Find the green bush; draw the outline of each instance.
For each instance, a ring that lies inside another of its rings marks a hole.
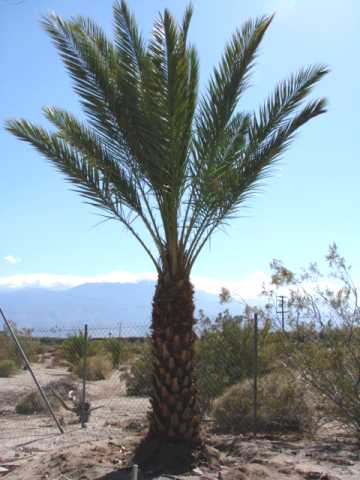
[[[131,357],[131,353],[127,344],[122,339],[116,338],[110,338],[103,341],[103,346],[105,351],[110,355],[113,367],[113,368],[117,368],[123,363],[127,361]]]
[[[66,339],[63,343],[61,347],[61,353],[63,358],[70,363],[73,367],[77,368],[80,363],[84,358],[86,353],[88,357],[94,356],[102,353],[102,346],[100,341],[94,341],[89,338],[86,341],[84,334],[80,331],[79,333],[71,336]]]
[[[17,366],[13,360],[1,360],[0,363],[0,377],[5,378],[7,378],[13,375],[17,372]]]
[[[230,386],[238,383],[252,375],[254,355],[253,350],[253,324],[252,315],[248,312],[247,316],[241,317],[233,317],[226,311],[216,318],[213,324],[206,318],[207,327],[203,331],[195,346],[196,353],[195,358],[195,372],[198,388],[200,405],[203,411],[211,409],[211,402],[225,391]],[[129,372],[125,375],[128,395],[134,396],[139,395],[148,395],[151,387],[151,352],[149,344],[146,344],[139,353]],[[259,355],[258,366],[259,376],[268,373],[276,364],[273,359],[276,358],[274,338],[270,331],[270,323],[266,321],[260,323],[258,342]]]
[[[41,396],[37,390],[33,390],[20,399],[15,408],[16,413],[21,414],[28,415],[47,412],[47,408]],[[53,409],[57,410],[61,405],[57,397],[53,393],[54,390],[58,395],[66,400],[69,392],[72,391],[76,391],[76,385],[72,381],[65,379],[50,382],[43,388]]]
[[[254,353],[253,320],[252,315],[232,316],[226,311],[218,315],[213,325],[204,330],[196,345],[196,371],[200,402],[203,409],[209,409],[213,400],[224,392],[229,387],[251,376],[254,368]],[[272,339],[269,322],[261,322],[258,331],[258,350],[259,354],[258,365],[259,376],[268,373],[275,366],[271,345]],[[206,324],[210,325],[209,319]]]
[[[260,432],[303,432],[310,428],[312,421],[311,411],[304,396],[304,386],[289,375],[280,371],[269,374],[259,379],[258,386],[258,404],[256,429]],[[214,402],[212,413],[215,423],[215,428],[224,433],[246,433],[253,430],[254,426],[253,413],[253,383],[249,378],[237,385],[234,385],[225,391],[225,393]]]
[[[103,354],[99,354],[88,358],[86,368],[86,380],[93,381],[104,380],[110,376],[112,371],[112,364],[111,360],[108,356]],[[83,379],[83,362],[81,361],[74,369],[74,373]]]
[[[31,330],[21,330],[17,329],[15,325],[13,325],[23,349],[31,363],[37,361],[39,353],[42,353],[42,349],[41,345],[39,341],[31,336]],[[10,335],[6,332],[0,332],[0,361],[5,360],[12,360],[15,364],[17,368],[21,368],[23,364],[23,361]]]

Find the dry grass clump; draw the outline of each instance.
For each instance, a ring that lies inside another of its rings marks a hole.
[[[113,366],[111,360],[108,355],[102,354],[98,354],[87,359],[86,372],[86,379],[90,381],[94,381],[103,380],[107,379],[111,374]],[[83,372],[82,361],[79,364],[75,366],[73,372],[81,378],[83,377]]]
[[[41,396],[37,390],[33,390],[19,400],[15,407],[16,413],[21,414],[28,415],[46,412],[47,410],[46,406]],[[60,408],[61,404],[58,399],[53,393],[54,390],[62,398],[66,399],[70,391],[76,391],[77,389],[76,385],[71,380],[65,379],[50,382],[43,388],[46,394],[52,407],[56,410]]]

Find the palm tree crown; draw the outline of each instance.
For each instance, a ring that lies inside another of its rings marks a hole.
[[[119,220],[139,241],[150,257],[159,273],[166,271],[171,275],[188,277],[195,260],[212,233],[237,213],[239,208],[290,143],[297,129],[309,120],[325,111],[325,99],[314,100],[304,106],[302,102],[316,83],[328,72],[322,64],[305,68],[277,85],[269,99],[255,112],[242,112],[237,109],[238,102],[248,86],[249,77],[262,39],[272,20],[271,16],[246,22],[231,38],[204,94],[198,98],[198,58],[196,49],[188,43],[188,32],[193,8],[187,7],[182,22],[178,24],[167,9],[155,22],[150,41],[146,45],[125,2],[114,3],[114,40],[110,41],[99,26],[89,19],[81,17],[66,21],[53,13],[43,20],[43,24],[55,43],[72,78],[87,118],[86,122],[77,119],[70,113],[56,107],[44,108],[45,117],[56,127],[56,131],[48,131],[25,120],[7,121],[7,128],[21,139],[30,143],[50,160],[70,181],[87,201],[103,210],[106,217]],[[138,233],[135,220],[143,223],[151,238],[151,244]]]

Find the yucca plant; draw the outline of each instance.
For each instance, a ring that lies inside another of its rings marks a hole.
[[[325,111],[325,99],[313,100],[304,106],[302,102],[314,86],[328,71],[322,64],[305,68],[278,84],[268,100],[255,112],[243,112],[237,109],[239,100],[246,90],[260,43],[272,20],[270,15],[246,22],[231,38],[205,92],[198,97],[198,58],[196,50],[187,40],[192,11],[191,5],[187,8],[182,21],[178,23],[167,9],[156,19],[150,40],[146,44],[125,1],[114,3],[114,38],[110,41],[100,27],[88,18],[78,17],[67,21],[52,13],[43,20],[43,25],[52,38],[71,76],[88,120],[79,120],[67,111],[53,107],[44,108],[45,116],[57,129],[50,131],[24,120],[12,120],[7,123],[8,130],[40,151],[76,188],[87,201],[103,210],[106,218],[118,220],[139,242],[154,264],[158,277],[153,303],[152,323],[153,366],[149,439],[155,439],[161,445],[177,444],[178,455],[189,459],[195,447],[201,444],[200,419],[194,377],[194,314],[193,291],[190,275],[195,262],[212,234],[236,214],[292,140],[299,127]],[[142,223],[148,235],[140,234],[137,226]]]

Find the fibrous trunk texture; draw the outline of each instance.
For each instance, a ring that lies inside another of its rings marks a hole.
[[[200,431],[200,418],[194,374],[194,348],[195,344],[193,288],[189,280],[185,278],[175,279],[166,274],[159,277],[153,301],[152,326],[153,372],[152,378],[151,409],[149,416],[150,423],[149,432],[143,446],[150,456],[149,461],[153,463],[156,457],[162,461],[166,460],[168,465],[176,460],[177,466],[185,467],[193,462],[194,458],[202,454],[203,447]]]
[[[194,316],[193,287],[187,279],[173,280],[165,277],[159,278],[153,302],[152,331],[153,363],[153,389],[151,397],[152,406],[150,432],[155,435],[161,436],[169,440],[175,440],[198,441],[200,422],[196,396],[196,389],[194,375],[194,348],[195,334],[193,330],[194,326]]]

